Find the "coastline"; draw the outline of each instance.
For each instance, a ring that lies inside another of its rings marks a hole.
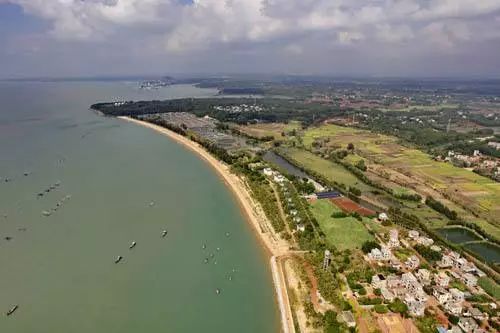
[[[254,201],[249,192],[243,180],[239,177],[231,172],[229,167],[217,159],[208,152],[199,144],[183,136],[163,127],[148,122],[142,121],[128,117],[117,117],[119,119],[139,125],[148,128],[168,137],[195,153],[203,160],[211,166],[223,180],[226,185],[235,196],[239,205],[244,213],[245,217],[258,237],[270,259],[270,265],[274,287],[280,312],[282,325],[282,331],[286,333],[291,333],[295,332],[288,297],[286,282],[281,265],[275,263],[280,257],[289,254],[289,244],[280,238],[274,231],[271,224],[259,204]]]

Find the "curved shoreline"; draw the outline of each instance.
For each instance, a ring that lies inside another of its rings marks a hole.
[[[285,255],[289,252],[289,246],[287,242],[282,240],[275,232],[260,205],[253,200],[243,180],[239,177],[231,172],[229,167],[214,157],[199,144],[183,136],[163,127],[148,122],[142,121],[128,117],[117,117],[120,119],[148,128],[168,137],[192,151],[198,155],[214,169],[235,196],[247,220],[258,236],[259,241],[263,244],[271,263],[270,267],[282,321],[282,331],[287,333],[295,331],[287,294],[286,290],[287,288],[280,265],[272,264],[279,257]]]

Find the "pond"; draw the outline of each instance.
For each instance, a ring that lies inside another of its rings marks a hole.
[[[483,258],[488,262],[493,263],[500,263],[500,247],[494,244],[484,242],[486,243],[477,243],[465,245],[466,248],[481,256]]]
[[[436,229],[441,236],[450,241],[454,243],[460,244],[468,242],[482,240],[475,233],[467,229],[459,227],[453,227],[449,228]]]
[[[290,163],[286,160],[272,151],[269,151],[264,154],[263,158],[265,161],[275,165],[282,169],[288,173],[297,177],[304,178],[310,178],[309,175]]]

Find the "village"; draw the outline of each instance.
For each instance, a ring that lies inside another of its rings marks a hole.
[[[418,230],[407,229],[391,224],[387,213],[381,212],[374,216],[372,222],[379,225],[391,225],[387,232],[374,234],[376,241],[364,243],[363,251],[356,252],[362,261],[368,264],[374,273],[369,281],[357,281],[358,289],[354,290],[346,285],[349,290],[342,293],[345,302],[358,305],[348,310],[338,309],[338,320],[354,330],[358,326],[360,315],[354,309],[370,312],[379,317],[379,326],[383,332],[417,331],[412,321],[424,318],[433,318],[436,322],[436,328],[439,333],[474,333],[489,332],[491,322],[496,323],[497,327],[499,322],[497,300],[490,298],[484,290],[478,286],[478,279],[487,275],[472,262],[463,257],[458,253],[440,244],[436,244],[434,240]],[[290,190],[291,183],[287,177],[270,167],[262,168],[262,173],[273,183],[277,184],[283,194],[283,208],[286,212],[295,235],[305,232],[308,224],[308,214],[302,211]],[[307,203],[317,200],[324,200],[340,194],[320,188],[323,192],[302,196]],[[334,264],[331,251],[326,249],[323,256],[322,269],[328,272],[329,266]],[[322,309],[336,308],[333,304],[328,304],[318,289],[317,297],[322,303]],[[344,274],[337,273],[345,281],[350,278]],[[397,308],[396,313],[386,313]]]

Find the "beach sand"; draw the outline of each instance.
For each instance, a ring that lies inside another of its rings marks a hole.
[[[199,144],[183,136],[165,128],[148,122],[142,121],[128,117],[117,117],[120,119],[151,129],[172,139],[194,152],[210,165],[221,177],[234,194],[248,221],[258,236],[259,240],[263,244],[269,255],[271,263],[282,256],[286,256],[290,251],[290,245],[276,234],[260,205],[251,196],[244,180],[231,172],[228,166],[214,157]],[[281,265],[275,264],[271,264],[272,272],[280,310],[282,319],[282,330],[286,333],[290,333],[295,332],[288,297],[286,283]]]

